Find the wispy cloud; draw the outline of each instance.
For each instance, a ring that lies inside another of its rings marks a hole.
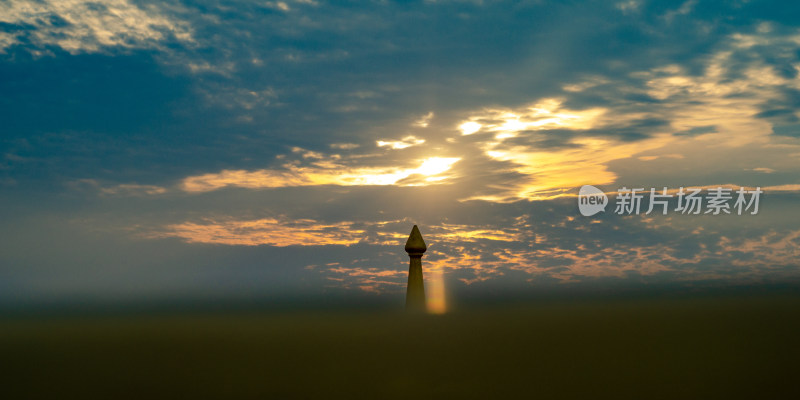
[[[10,0],[0,3],[0,21],[17,28],[4,32],[0,39],[0,50],[22,43],[30,43],[37,47],[36,51],[44,51],[49,46],[56,46],[72,54],[98,52],[110,47],[135,48],[161,47],[160,42],[170,39],[188,43],[193,41],[191,29],[187,23],[169,16],[159,6],[152,4],[140,6],[128,0],[113,0],[100,2],[84,0],[51,0],[33,1]]]
[[[167,225],[161,232],[151,232],[144,234],[145,237],[156,238],[176,237],[191,243],[198,243],[251,246],[262,245],[279,246],[305,246],[348,245],[357,243],[362,240],[364,231],[356,229],[349,223],[324,224],[313,220],[281,220],[274,218],[264,218],[255,220],[208,220],[201,222],[189,222]]]
[[[118,184],[104,184],[94,179],[80,179],[68,183],[67,186],[77,190],[84,190],[89,189],[104,197],[130,197],[153,196],[169,193],[169,188],[155,185],[145,185],[132,183]]]
[[[418,161],[416,167],[351,167],[338,163],[336,158],[321,160],[310,166],[285,165],[285,169],[248,171],[244,170],[226,170],[216,173],[188,177],[183,180],[181,187],[186,192],[206,192],[228,187],[239,187],[253,189],[305,186],[333,185],[344,186],[377,185],[405,185],[409,186],[433,184],[449,178],[445,174],[460,158],[431,157]]]
[[[404,149],[409,147],[423,144],[426,140],[418,138],[414,136],[410,135],[400,140],[378,140],[376,143],[378,147],[388,147],[392,149]]]
[[[386,293],[402,293],[405,289],[405,279],[408,272],[399,268],[393,269],[389,269],[374,267],[347,267],[339,265],[339,263],[333,263],[322,266],[308,266],[307,269],[315,270],[319,273],[325,275],[330,282],[329,287],[357,290],[369,293],[379,294]]]
[[[411,125],[417,127],[422,128],[427,128],[434,116],[434,112],[431,111],[421,117]]]

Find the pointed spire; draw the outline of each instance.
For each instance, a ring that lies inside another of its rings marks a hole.
[[[420,254],[424,253],[427,249],[427,247],[417,226],[418,225],[414,225],[407,241],[405,245],[405,251],[410,254]]]
[[[414,225],[405,246],[405,250],[408,254],[410,258],[409,267],[408,283],[406,295],[406,310],[413,312],[426,312],[426,299],[425,295],[423,273],[421,263],[421,259],[427,247],[417,226],[418,225]]]

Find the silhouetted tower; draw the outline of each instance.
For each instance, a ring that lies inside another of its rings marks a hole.
[[[423,280],[421,261],[423,254],[427,249],[427,247],[416,224],[414,225],[405,246],[405,250],[409,255],[410,259],[406,301],[406,309],[410,311],[417,311],[424,312],[426,309],[426,301]]]

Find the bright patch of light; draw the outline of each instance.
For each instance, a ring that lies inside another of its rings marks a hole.
[[[386,141],[380,140],[376,142],[378,147],[389,147],[392,149],[402,149],[417,145],[423,144],[425,141],[424,139],[420,139],[414,136],[408,136],[398,141]]]
[[[391,185],[408,176],[408,174],[403,172],[397,172],[395,173],[365,174],[361,175],[346,176],[342,177],[341,182],[346,185]]]
[[[437,175],[442,173],[450,169],[454,163],[460,160],[460,158],[450,158],[432,157],[427,159],[423,162],[421,166],[414,170],[416,173],[428,176]]]
[[[504,122],[499,128],[500,130],[509,131],[518,131],[526,129],[527,124],[521,122],[513,116],[513,119],[509,119]]]
[[[482,126],[481,124],[473,121],[469,121],[462,124],[458,126],[462,133],[462,135],[470,135],[480,130]]]
[[[516,137],[518,135],[514,132],[503,132],[496,135],[495,134],[495,139],[500,140]]]

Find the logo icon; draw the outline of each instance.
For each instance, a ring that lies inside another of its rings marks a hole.
[[[608,203],[608,198],[603,191],[591,185],[585,185],[580,188],[578,196],[578,205],[580,213],[584,216],[592,216],[602,211],[605,211],[605,208]]]

